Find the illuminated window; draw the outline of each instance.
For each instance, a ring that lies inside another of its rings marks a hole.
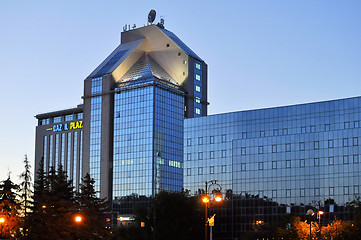
[[[222,150],[222,158],[226,158],[226,150]]]
[[[195,97],[195,101],[196,103],[200,103],[201,102],[199,97]]]
[[[263,146],[259,146],[258,148],[258,152],[259,154],[263,154]]]
[[[196,108],[195,111],[195,113],[199,115],[201,113],[199,108]]]
[[[201,92],[201,90],[200,86],[195,86],[195,90],[198,92]]]
[[[214,166],[211,166],[210,169],[210,174],[214,174]]]
[[[259,170],[263,170],[263,162],[259,162],[258,164],[258,168]]]
[[[195,68],[199,70],[201,69],[201,65],[199,63],[195,63]]]
[[[214,144],[214,136],[210,136],[210,144]]]
[[[216,152],[212,151],[210,153],[210,159],[214,159],[215,153]]]
[[[201,76],[199,74],[195,74],[195,79],[199,81],[201,80]]]
[[[191,174],[191,168],[187,168],[187,176],[190,176]]]
[[[222,165],[222,173],[225,173],[226,171],[226,165]]]

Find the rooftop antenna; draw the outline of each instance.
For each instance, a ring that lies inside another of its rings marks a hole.
[[[156,15],[156,11],[155,10],[151,10],[148,15],[148,20],[147,25],[152,24],[154,22]]]
[[[160,16],[160,22],[156,25],[159,27],[164,29],[164,16]]]

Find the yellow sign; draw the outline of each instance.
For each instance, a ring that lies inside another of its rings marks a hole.
[[[214,226],[214,222],[216,220],[214,219],[216,214],[215,214],[207,221],[209,222],[209,226]]]
[[[70,130],[83,128],[83,121],[75,121],[77,122],[73,122],[62,124],[56,124],[51,128],[45,129],[48,131],[58,132]]]
[[[70,125],[70,129],[76,129],[83,128],[83,121],[78,121],[76,122],[71,122]]]

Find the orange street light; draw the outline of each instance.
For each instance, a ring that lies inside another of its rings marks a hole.
[[[213,199],[217,202],[223,201],[222,200],[222,196],[221,192],[222,188],[217,182],[217,180],[214,180],[210,181],[206,181],[205,184],[205,194],[203,198],[202,199],[203,203],[205,203],[205,228],[204,232],[205,236],[204,240],[208,240],[207,231],[208,221],[209,223],[208,214],[208,210],[210,202],[210,198],[208,195],[209,189],[212,185],[216,185],[220,188],[212,191],[213,195],[214,193],[215,195]]]
[[[5,218],[4,217],[0,217],[0,224],[4,223],[5,222]]]
[[[319,227],[321,231],[321,215],[325,214],[324,213],[324,211],[320,210],[319,210],[317,214],[317,217],[319,221]]]
[[[78,214],[75,218],[75,222],[80,223],[82,221],[82,217],[79,215]]]
[[[202,200],[204,203],[208,203],[209,202],[209,198],[206,196],[202,198]]]
[[[216,194],[215,198],[214,198],[216,202],[221,202],[223,199],[221,194]]]

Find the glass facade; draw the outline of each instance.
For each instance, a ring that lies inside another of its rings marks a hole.
[[[68,121],[55,123],[52,127],[44,127],[42,141],[42,147],[41,149],[44,166],[44,171],[47,172],[51,170],[51,168],[58,169],[59,165],[62,165],[63,169],[66,173],[69,180],[73,180],[73,184],[77,190],[80,180],[81,163],[82,155],[83,133],[82,120],[78,121],[74,121],[69,123]],[[73,114],[68,114],[67,116],[73,116]],[[68,120],[65,118],[61,117],[61,119]],[[38,122],[41,123],[42,119]]]
[[[114,106],[113,180],[113,199],[115,199],[135,193],[139,195],[149,196],[153,195],[162,189],[173,191],[181,191],[183,184],[183,119],[184,98],[182,92],[160,83],[156,83],[152,81],[147,81],[136,85],[120,87],[116,90]]]
[[[94,187],[96,192],[99,194],[100,188],[100,173],[101,151],[101,125],[102,97],[96,95],[102,93],[102,77],[92,79],[91,84],[92,85],[91,92],[94,96],[91,97],[91,102],[90,125],[90,152],[89,156],[90,156],[89,162],[90,166],[90,175],[95,181]]]
[[[184,151],[185,167],[184,187],[194,193],[203,188],[205,181],[216,179],[225,190],[230,190],[233,194],[244,197],[255,196],[260,199],[274,202],[285,207],[285,212],[279,210],[279,214],[290,212],[304,214],[303,210],[299,210],[295,206],[313,205],[317,203],[319,208],[331,202],[336,205],[345,206],[358,195],[361,176],[360,172],[361,166],[359,162],[361,151],[359,144],[361,135],[360,123],[361,119],[361,97],[348,99],[240,112],[235,112],[185,120]],[[248,228],[235,220],[237,231],[244,231]],[[232,214],[240,214],[232,204]],[[345,211],[340,208],[334,211]],[[346,211],[345,220],[349,217]]]

